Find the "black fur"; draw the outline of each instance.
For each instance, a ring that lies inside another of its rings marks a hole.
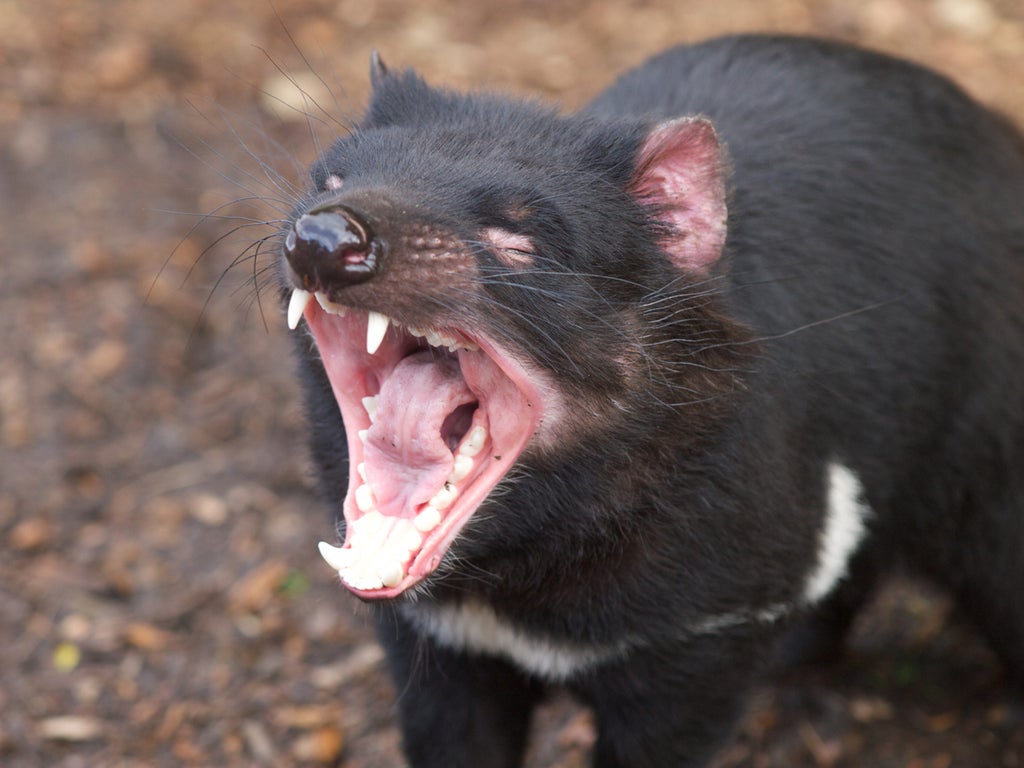
[[[624,650],[569,676],[565,683],[596,710],[596,766],[701,766],[727,737],[745,690],[780,633],[803,609],[800,594],[816,556],[825,508],[827,462],[840,461],[860,478],[873,517],[848,578],[818,609],[827,630],[838,633],[867,593],[881,563],[902,557],[958,595],[1019,681],[1024,675],[1024,391],[1024,142],[1007,122],[980,107],[944,78],[904,62],[836,44],[796,38],[741,36],[670,50],[625,76],[579,114],[564,117],[536,104],[434,90],[413,74],[375,68],[375,94],[361,127],[330,149],[312,171],[319,200],[331,173],[396,243],[413,224],[469,245],[486,226],[521,232],[536,242],[538,259],[528,268],[509,268],[484,247],[473,248],[473,274],[433,280],[428,264],[410,280],[359,284],[331,297],[348,305],[387,312],[406,322],[482,329],[550,374],[572,411],[553,439],[529,446],[499,493],[480,508],[416,600],[373,605],[397,685],[407,752],[414,768],[517,766],[530,710],[545,682],[499,658],[442,648],[415,619],[433,604],[486,604],[506,623],[556,643]],[[727,151],[728,221],[725,251],[706,272],[681,270],[664,252],[666,233],[655,210],[633,190],[641,148],[656,123],[686,114],[709,117]],[[304,337],[301,346],[315,453],[326,498],[340,510],[347,474],[341,420],[316,353]]]

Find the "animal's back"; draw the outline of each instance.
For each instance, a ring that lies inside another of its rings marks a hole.
[[[1024,388],[1024,143],[1008,121],[976,104],[951,82],[918,66],[886,56],[812,39],[738,36],[670,50],[620,79],[587,110],[598,115],[648,114],[658,118],[697,113],[711,117],[733,165],[726,252],[730,265],[725,294],[732,310],[764,338],[760,404],[782,410],[802,451],[855,463],[876,518],[871,525],[880,539],[899,542],[917,564],[963,593],[1008,655],[1024,656],[1024,627],[1001,621],[1000,584],[1022,584],[1024,564]]]

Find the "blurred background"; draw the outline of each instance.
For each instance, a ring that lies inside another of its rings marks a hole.
[[[306,0],[0,0],[0,305],[7,320],[0,327],[0,760],[3,766],[401,766],[391,690],[363,613],[316,556],[315,541],[333,536],[329,516],[313,496],[283,317],[267,267],[273,254],[252,249],[304,178],[302,168],[366,101],[369,53],[376,47],[390,66],[415,66],[433,82],[458,87],[484,86],[579,106],[621,71],[670,44],[743,29],[806,32],[849,40],[910,57],[943,70],[983,101],[1024,121],[1024,8],[1018,0],[682,0],[672,2]],[[920,585],[897,579],[858,623],[849,658],[836,666],[776,676],[758,690],[736,739],[717,766],[775,767],[972,768],[1024,765],[1024,715],[989,653],[942,598]],[[539,716],[529,766],[584,766],[594,731],[587,714],[557,696]]]

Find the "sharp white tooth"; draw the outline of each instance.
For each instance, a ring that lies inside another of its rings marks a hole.
[[[366,559],[367,555],[376,551],[384,544],[390,529],[384,516],[377,510],[371,510],[352,523],[352,530],[349,543],[361,561]]]
[[[423,534],[415,528],[411,523],[405,532],[401,533],[401,545],[405,551],[411,553],[419,550],[423,543]]]
[[[346,315],[346,308],[342,305],[331,301],[323,291],[317,291],[314,295],[321,308],[330,314],[342,316]]]
[[[292,292],[289,303],[287,314],[287,320],[289,329],[294,330],[297,326],[304,312],[312,297],[312,293],[296,287]]]
[[[345,582],[356,589],[365,590],[378,589],[382,587],[383,583],[377,574],[365,573],[346,573],[341,575]]]
[[[374,498],[371,486],[366,483],[357,487],[355,494],[356,504],[360,511],[365,512],[370,512],[374,507]]]
[[[370,396],[362,398],[362,403],[370,419],[371,423],[375,422],[378,400],[378,396]]]
[[[422,546],[423,538],[422,534],[414,528],[413,519],[403,518],[395,521],[395,525],[391,529],[382,551],[386,551],[391,559],[400,563],[404,563],[412,552],[417,551]]]
[[[449,482],[456,483],[466,478],[471,472],[475,463],[472,457],[462,453],[457,453],[454,458],[454,462],[452,471],[448,479]]]
[[[465,456],[474,457],[482,450],[487,438],[487,431],[481,424],[473,427],[458,448],[458,453]]]
[[[358,430],[357,435],[361,441],[364,445],[367,441],[368,434],[368,430]]]
[[[384,586],[389,587],[393,587],[398,585],[404,577],[404,569],[400,563],[393,561],[386,561],[388,562],[378,564],[377,574]]]
[[[428,533],[438,526],[441,521],[441,516],[440,511],[433,507],[428,505],[422,509],[420,513],[418,513],[413,522],[415,529],[423,533]]]
[[[371,537],[376,536],[382,527],[386,522],[385,517],[377,510],[373,510],[354,522],[359,532]]]
[[[323,541],[319,541],[318,546],[320,554],[330,567],[338,571],[344,570],[351,564],[354,557],[352,549],[345,549],[333,546]]]
[[[357,466],[357,472],[360,477],[364,483],[367,482],[367,479],[365,462],[360,462]]]
[[[439,510],[447,509],[455,499],[457,495],[457,489],[450,483],[446,483],[444,487],[435,494],[428,503],[429,506]]]
[[[390,322],[390,317],[377,312],[371,311],[368,314],[366,346],[367,353],[372,355],[376,353],[380,346],[388,329]]]

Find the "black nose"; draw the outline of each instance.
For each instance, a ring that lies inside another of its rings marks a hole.
[[[322,290],[346,286],[366,281],[379,273],[382,266],[382,248],[366,221],[349,208],[336,204],[313,210],[299,217],[292,226],[285,239],[285,255],[290,265],[309,290]]]

